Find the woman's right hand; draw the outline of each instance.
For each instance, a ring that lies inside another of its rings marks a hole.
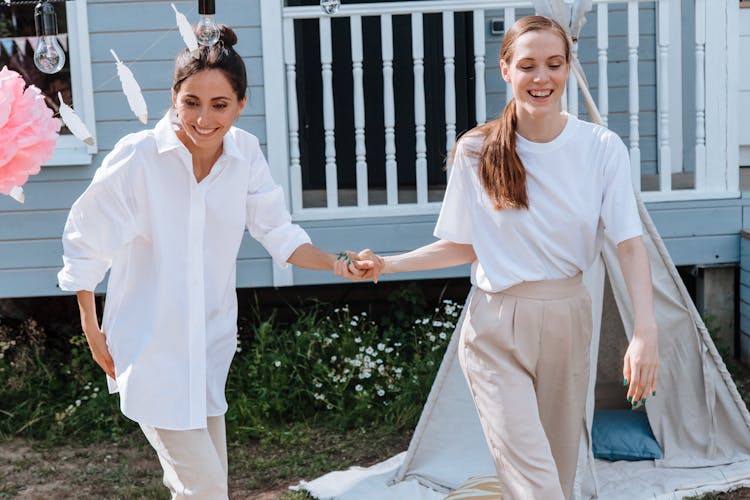
[[[88,327],[84,332],[94,360],[104,371],[108,376],[114,379],[115,377],[114,363],[107,346],[106,340],[106,336],[102,330],[97,326]]]
[[[76,293],[79,307],[82,328],[93,357],[96,362],[104,371],[109,376],[114,379],[115,377],[114,363],[107,346],[106,340],[106,336],[99,326],[97,318],[94,294],[90,291],[81,290]]]

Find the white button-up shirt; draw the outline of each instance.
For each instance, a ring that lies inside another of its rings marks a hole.
[[[225,414],[227,407],[224,388],[231,360],[236,349],[236,261],[245,226],[282,267],[298,246],[311,241],[303,229],[291,222],[280,187],[274,183],[255,136],[233,127],[224,137],[222,154],[207,177],[198,183],[194,177],[191,154],[176,136],[169,114],[152,129],[124,137],[106,157],[90,185],[72,207],[63,235],[64,267],[58,275],[61,290],[93,290],[110,268],[110,274],[102,326],[115,367],[116,381],[108,378],[110,393],[119,391],[122,413],[137,422],[159,428],[180,430],[206,427],[206,417]]]

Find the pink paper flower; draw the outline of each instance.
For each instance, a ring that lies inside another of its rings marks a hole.
[[[14,187],[25,184],[29,176],[39,173],[42,164],[50,159],[54,150],[61,125],[60,121],[53,117],[52,111],[46,106],[44,97],[38,88],[32,85],[28,86],[18,73],[3,67],[0,71],[0,193],[8,195]]]

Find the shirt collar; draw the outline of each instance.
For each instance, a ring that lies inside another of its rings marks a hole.
[[[172,111],[168,111],[165,115],[156,125],[154,129],[154,134],[158,153],[160,154],[173,149],[184,147],[182,143],[176,135],[174,122],[175,118]]]
[[[154,131],[158,154],[174,149],[185,147],[175,133],[177,129],[176,122],[176,117],[171,109],[165,115],[155,126]],[[243,156],[235,138],[236,131],[233,126],[225,135],[223,139],[223,153],[236,159],[242,159]]]

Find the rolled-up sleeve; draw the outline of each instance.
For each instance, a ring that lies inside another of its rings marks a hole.
[[[63,235],[63,260],[64,266],[58,274],[58,282],[61,289],[66,291],[93,290],[103,279],[112,262],[112,256],[131,240],[137,232],[136,225],[135,204],[131,189],[132,181],[127,179],[123,167],[125,163],[132,160],[134,151],[132,147],[118,145],[105,159],[101,167],[97,171],[91,184],[73,205],[67,219]]]
[[[311,243],[310,237],[301,227],[293,223],[285,204],[283,190],[274,182],[265,159],[258,147],[257,152],[252,161],[252,171],[246,203],[247,219],[247,227],[252,237],[256,239],[266,250],[280,267],[285,268],[289,258],[298,247],[306,243]]]

